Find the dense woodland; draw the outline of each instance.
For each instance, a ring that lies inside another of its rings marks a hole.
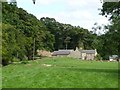
[[[97,49],[98,53],[100,58],[101,56],[103,60],[108,58],[109,55],[111,55],[115,54],[120,55],[120,7],[120,3],[104,3],[102,8],[100,12],[102,16],[103,15],[106,16],[110,15],[110,20],[111,24],[107,26],[105,26],[105,29],[107,29],[106,33],[101,35],[97,35],[97,34],[93,32],[83,28],[79,26],[73,26],[69,24],[64,24],[57,21],[54,18],[44,17],[38,20],[35,16],[29,13],[23,9],[22,8],[18,8],[15,4],[11,3],[12,4],[4,3],[2,5],[2,61],[4,65],[8,64],[10,60],[11,62],[17,59],[18,60],[22,61],[23,60],[32,60],[33,56],[34,42],[35,44],[35,55],[37,55],[36,51],[39,49],[42,50],[47,50],[52,52],[52,51],[60,49],[74,49],[77,47],[85,49]],[[97,27],[93,29],[97,30]]]

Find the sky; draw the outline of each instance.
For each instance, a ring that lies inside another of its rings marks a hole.
[[[39,20],[42,17],[46,17],[55,18],[58,22],[66,24],[70,24],[74,26],[78,26],[82,27],[86,29],[92,30],[92,28],[96,22],[100,25],[105,24],[105,25],[108,24],[108,19],[106,17],[99,15],[100,11],[99,9],[98,11],[98,8],[102,8],[102,2],[101,4],[100,0],[36,0],[36,4],[33,4],[32,0],[16,0],[17,2],[17,6],[22,8],[26,10],[27,12],[32,14],[36,16]]]

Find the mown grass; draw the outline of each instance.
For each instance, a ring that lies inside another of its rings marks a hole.
[[[57,58],[46,58],[38,60],[32,61],[26,64],[14,64],[3,67],[2,72],[3,70],[2,82],[3,80],[3,88],[117,88],[118,86],[118,63],[116,62],[106,62],[88,61],[84,61],[77,59],[61,57],[62,58],[55,57]],[[44,66],[46,65],[52,65],[50,66]]]
[[[2,89],[2,66],[0,64],[0,89]]]

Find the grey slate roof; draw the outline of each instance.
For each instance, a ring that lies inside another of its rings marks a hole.
[[[118,55],[113,55],[108,57],[111,59],[119,58],[118,57]]]
[[[81,53],[93,54],[95,53],[95,50],[82,50]]]
[[[57,51],[54,51],[52,55],[54,56],[59,55],[69,55],[71,51],[72,50],[61,50]],[[91,54],[95,54],[95,50],[81,50],[80,52],[82,53]]]
[[[68,50],[62,50],[60,51],[54,51],[52,55],[69,55],[70,53],[70,51]]]

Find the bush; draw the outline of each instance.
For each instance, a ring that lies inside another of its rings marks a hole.
[[[26,64],[30,63],[26,60],[23,60],[22,62],[21,60],[21,64]]]
[[[2,65],[5,66],[9,64],[11,63],[9,62],[11,62],[13,58],[9,56],[3,56],[2,59]]]
[[[95,58],[95,60],[101,60],[102,58],[98,53]]]
[[[21,60],[15,57],[12,59],[12,62],[19,62]]]

